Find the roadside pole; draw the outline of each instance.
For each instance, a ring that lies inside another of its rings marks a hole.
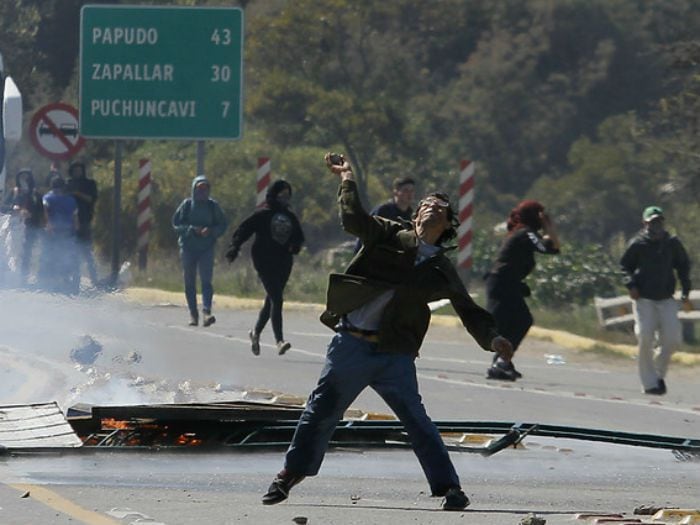
[[[114,183],[113,206],[113,222],[112,249],[111,272],[111,282],[112,286],[116,286],[120,268],[120,249],[121,227],[121,194],[122,172],[122,147],[123,145],[121,140],[115,140],[115,147]]]
[[[206,174],[204,170],[205,166],[205,141],[200,140],[197,141],[196,158],[196,171],[195,175],[197,176]]]
[[[458,211],[460,224],[458,230],[458,272],[460,277],[465,284],[468,284],[471,275],[472,257],[473,219],[472,221],[473,208],[474,186],[474,173],[475,169],[474,164],[471,160],[462,160],[460,164],[459,189],[459,209]]]
[[[271,162],[269,157],[258,157],[258,164],[256,180],[256,208],[262,207],[265,203],[265,198],[267,189],[271,181]]]
[[[141,159],[139,162],[139,179],[137,205],[137,220],[138,240],[137,244],[139,256],[138,266],[140,270],[146,270],[147,266],[148,250],[151,222],[151,209],[150,204],[151,182],[151,163],[149,159]]]

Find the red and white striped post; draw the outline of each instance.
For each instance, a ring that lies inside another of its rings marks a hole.
[[[474,184],[474,175],[475,167],[473,162],[469,160],[462,160],[460,164],[459,209],[459,217],[460,225],[458,229],[458,268],[466,270],[470,269],[472,265],[472,254],[473,222],[472,218],[473,208]]]
[[[138,202],[137,208],[138,212],[137,221],[138,237],[139,269],[144,270],[147,266],[147,256],[151,223],[150,192],[151,194],[151,163],[149,159],[140,159],[139,164],[139,179]]]
[[[256,185],[257,196],[256,199],[256,208],[260,208],[264,205],[266,192],[271,180],[271,165],[269,157],[258,157],[258,163]]]

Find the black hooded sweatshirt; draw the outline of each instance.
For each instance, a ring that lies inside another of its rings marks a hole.
[[[255,233],[255,238],[251,251],[255,268],[259,271],[272,270],[291,263],[293,255],[299,252],[305,239],[299,222],[295,214],[287,206],[277,202],[277,195],[285,189],[289,189],[291,194],[291,187],[286,181],[277,180],[267,190],[265,207],[257,210],[242,222],[233,234],[229,251],[235,252],[236,256],[242,245]]]

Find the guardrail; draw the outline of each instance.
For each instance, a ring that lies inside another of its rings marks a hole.
[[[634,325],[633,302],[629,296],[619,296],[611,298],[594,297],[594,304],[600,326],[610,329],[620,329],[632,331]],[[679,310],[678,317],[682,324],[683,332],[683,338],[685,342],[695,342],[694,327],[694,323],[700,322],[700,290],[691,290],[689,298],[693,306],[692,311],[684,311],[680,306],[680,293],[678,292],[673,296],[679,303]]]

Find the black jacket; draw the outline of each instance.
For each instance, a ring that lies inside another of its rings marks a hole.
[[[521,293],[527,288],[520,283],[535,269],[535,252],[546,254],[555,254],[560,252],[554,248],[551,240],[542,238],[539,234],[528,227],[524,227],[516,230],[509,235],[503,243],[492,268],[485,277],[489,282],[489,290],[497,295],[530,295]]]
[[[418,250],[418,239],[414,229],[393,221],[368,215],[361,206],[355,182],[348,180],[341,183],[338,200],[343,228],[360,239],[364,244],[343,274],[331,274],[327,294],[326,310],[321,317],[322,322],[332,328],[339,322],[342,316],[356,309],[389,290],[394,290],[394,295],[383,311],[379,327],[378,351],[417,354],[429,325],[431,314],[427,302],[443,299],[449,299],[465,327],[483,349],[491,351],[490,344],[497,335],[494,318],[472,300],[444,250],[416,265],[415,260]]]
[[[635,288],[640,292],[640,297],[653,300],[661,300],[671,298],[675,290],[675,282],[674,269],[677,274],[681,284],[682,294],[687,297],[691,289],[690,272],[690,261],[686,251],[678,238],[665,232],[662,238],[658,240],[652,240],[645,230],[641,230],[629,243],[627,248],[620,261],[621,267],[625,277],[624,281],[627,288]]]

